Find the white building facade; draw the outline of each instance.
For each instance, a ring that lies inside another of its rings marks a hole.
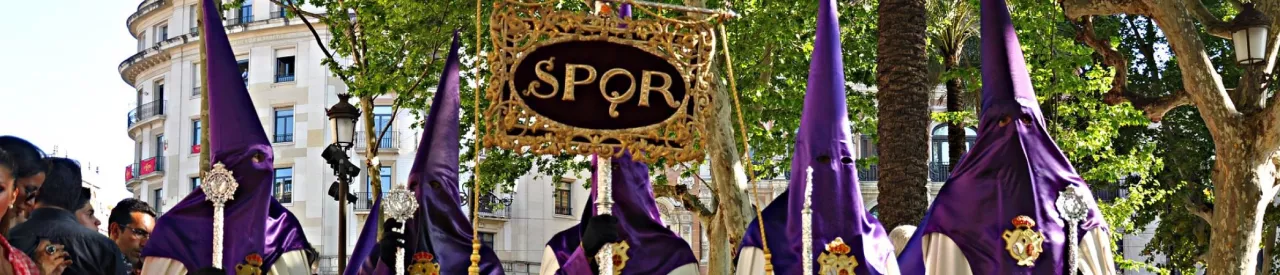
[[[264,131],[273,143],[275,170],[275,197],[297,216],[309,241],[322,256],[321,273],[336,274],[338,223],[338,204],[326,192],[336,177],[319,155],[331,142],[325,109],[337,102],[337,94],[347,91],[345,85],[322,65],[323,55],[313,35],[299,18],[287,18],[281,8],[265,0],[246,0],[242,8],[223,12],[224,24],[264,129],[242,129]],[[199,186],[200,133],[206,129],[200,122],[200,37],[196,24],[198,0],[145,0],[126,21],[129,32],[137,39],[138,53],[125,59],[117,68],[123,80],[135,88],[136,106],[128,112],[127,134],[135,141],[134,164],[126,167],[126,185],[135,198],[144,200],[163,213]],[[388,129],[377,156],[386,185],[405,184],[421,130],[409,130],[414,118],[406,111],[393,115],[390,108],[394,94],[374,99],[373,120],[378,129]],[[366,170],[349,187],[361,197],[348,208],[347,249],[352,250],[370,203]],[[363,164],[365,151],[363,139],[358,141],[352,163]],[[316,25],[319,36],[326,43],[330,37],[324,25]],[[307,11],[321,13],[321,9],[309,7]]]

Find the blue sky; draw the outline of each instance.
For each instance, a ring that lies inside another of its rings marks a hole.
[[[100,197],[108,206],[129,195],[124,184],[124,170],[132,161],[132,143],[126,132],[126,114],[132,108],[133,89],[122,81],[116,66],[135,52],[136,43],[126,30],[125,21],[141,1],[125,0],[59,0],[55,1],[14,1],[6,4],[9,10],[16,11],[0,17],[0,60],[6,64],[0,67],[0,126],[0,135],[16,135],[30,140],[48,152],[57,147],[58,153],[80,161],[84,165],[99,167],[99,175],[87,174],[86,179],[101,187]]]

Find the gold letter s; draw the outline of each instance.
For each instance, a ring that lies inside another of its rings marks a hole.
[[[544,82],[548,83],[553,89],[550,93],[544,94],[540,94],[535,90],[540,87],[541,83],[536,81],[530,82],[527,89],[524,92],[525,95],[532,95],[539,98],[545,99],[553,97],[557,93],[559,92],[559,84],[550,73],[545,70],[554,70],[554,56],[546,60],[535,63],[535,72],[537,77]]]

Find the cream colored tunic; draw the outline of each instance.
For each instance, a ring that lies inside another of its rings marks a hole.
[[[559,270],[560,266],[554,251],[548,246],[544,248],[544,252],[541,264],[540,275],[554,275]],[[671,275],[700,275],[698,267],[696,263],[690,263],[677,268],[666,274]]]
[[[303,250],[297,250],[284,253],[273,265],[268,274],[287,275],[308,275],[312,274],[309,262]],[[181,262],[169,258],[157,257],[146,257],[143,264],[142,275],[183,275],[189,273]],[[224,265],[223,270],[232,270],[236,267],[225,267]]]

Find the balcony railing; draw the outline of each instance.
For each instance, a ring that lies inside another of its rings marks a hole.
[[[142,177],[165,171],[164,159],[163,155],[142,160],[127,167],[126,176],[127,181],[131,180],[135,178]]]
[[[944,182],[949,178],[951,171],[951,166],[949,163],[937,162],[931,162],[929,165],[929,177],[931,182]]]
[[[339,257],[335,255],[321,255],[317,264],[318,268],[318,274],[323,275],[333,275],[340,274],[340,272],[337,267],[338,267],[338,263]],[[348,261],[351,256],[347,255]]]
[[[505,219],[509,217],[510,206],[504,204],[497,196],[490,194],[480,197],[480,207],[478,210],[480,217],[497,218]]]
[[[279,83],[284,82],[290,82],[295,81],[295,76],[293,75],[276,75],[275,78],[275,82]]]
[[[254,21],[252,14],[247,14],[249,15],[245,15],[234,17],[228,17],[224,19],[224,25],[228,27],[240,25],[247,24]]]
[[[873,164],[866,168],[865,169],[861,168],[858,169],[858,177],[860,181],[879,181],[879,170],[878,165]]]
[[[354,210],[361,212],[367,212],[371,210],[374,202],[373,196],[373,192],[357,192],[357,200],[354,204]]]
[[[929,178],[930,182],[944,182],[949,178],[951,171],[950,172],[951,167],[948,163],[938,162],[931,162],[929,165]],[[860,181],[879,181],[879,169],[878,165],[874,164],[866,168],[858,168],[858,176]]]
[[[144,120],[164,114],[165,101],[161,100],[157,100],[149,103],[143,104],[128,113],[128,127],[132,127],[137,123]]]
[[[394,130],[388,130],[381,138],[378,145],[378,150],[398,149],[400,141],[399,132]],[[364,150],[367,146],[367,140],[365,132],[359,131],[355,133],[355,148],[358,150]],[[378,135],[382,133],[374,133]]]
[[[286,17],[287,11],[281,7],[277,5],[273,5],[271,10],[270,11],[270,19],[282,18]]]

